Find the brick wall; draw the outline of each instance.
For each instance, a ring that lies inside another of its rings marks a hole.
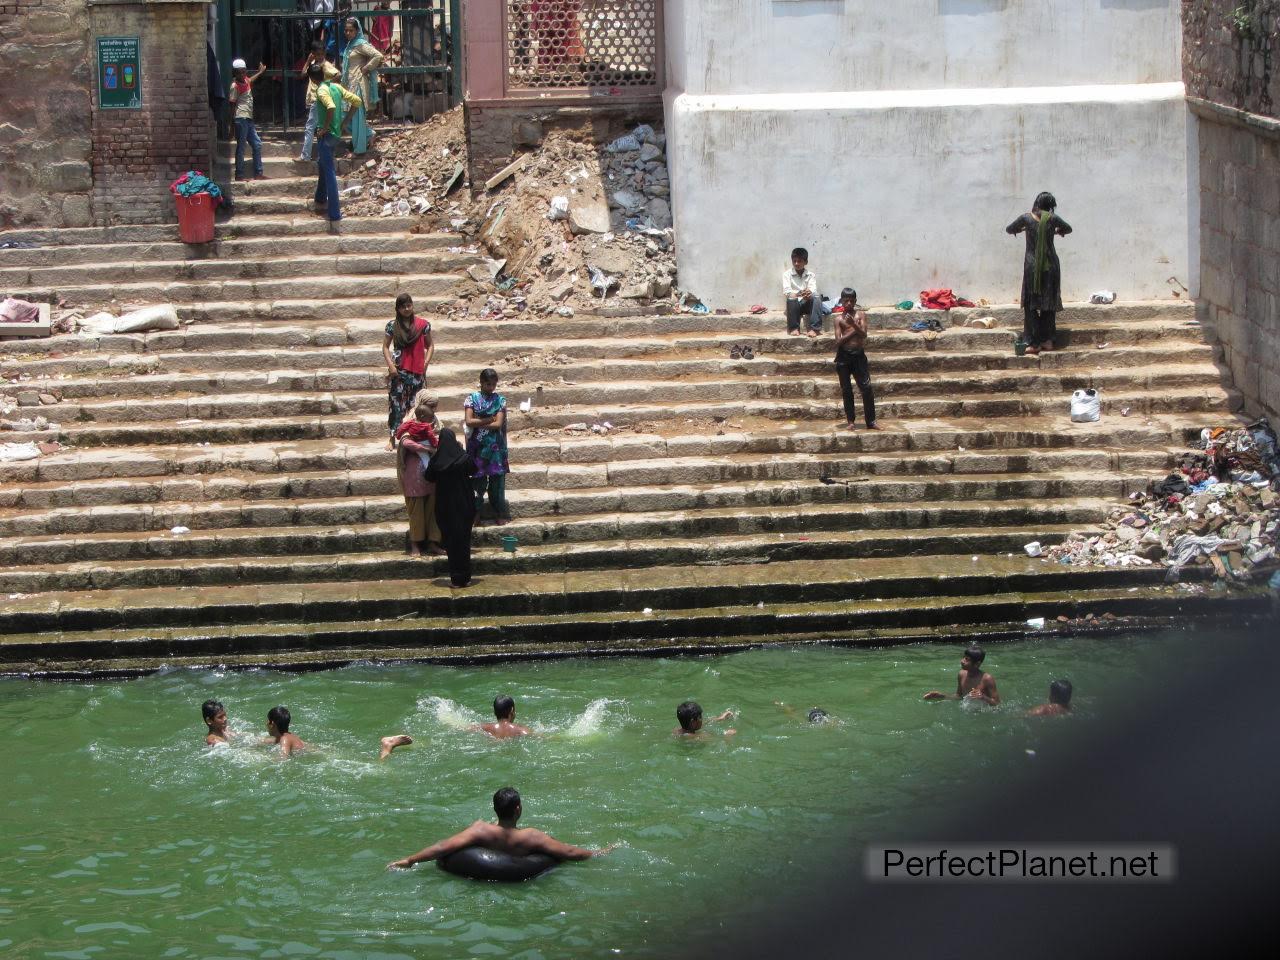
[[[4,103],[0,111],[0,229],[21,225],[80,226],[91,223],[91,113],[89,87],[94,75],[88,47],[88,18],[84,0],[0,0],[0,86]]]
[[[1208,334],[1216,340],[1249,415],[1265,415],[1280,427],[1280,122],[1275,118],[1280,107],[1280,0],[1183,0],[1184,74],[1191,109],[1196,118],[1199,155],[1201,279],[1198,306]]]
[[[207,3],[202,0],[155,2],[94,4],[90,6],[90,37],[101,36],[139,36],[141,41],[142,110],[100,110],[93,104],[93,214],[96,223],[157,223],[175,220],[175,207],[167,185],[189,169],[209,170],[212,116],[207,104],[205,40]]]

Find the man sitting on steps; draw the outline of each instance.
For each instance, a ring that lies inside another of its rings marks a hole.
[[[808,317],[808,337],[815,338],[821,331],[824,318],[830,311],[820,297],[814,273],[808,269],[808,250],[797,246],[791,253],[792,269],[784,271],[782,289],[785,300],[784,308],[786,316],[788,334],[794,336],[800,335],[803,317]]]

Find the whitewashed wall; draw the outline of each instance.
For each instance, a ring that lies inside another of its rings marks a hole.
[[[778,279],[792,245],[808,246],[826,292],[851,283],[869,304],[915,297],[922,288],[947,285],[972,296],[1010,303],[1019,293],[1022,244],[1001,231],[1043,188],[1053,191],[1077,233],[1060,242],[1066,299],[1081,299],[1100,287],[1115,289],[1126,299],[1169,296],[1171,275],[1190,285],[1186,108],[1179,78],[1180,28],[1175,0],[667,0],[667,125],[682,286],[714,307],[779,302]]]

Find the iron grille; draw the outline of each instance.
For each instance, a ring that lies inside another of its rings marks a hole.
[[[506,0],[507,91],[537,91],[603,87],[637,93],[637,88],[655,88],[661,84],[661,43],[660,0]]]

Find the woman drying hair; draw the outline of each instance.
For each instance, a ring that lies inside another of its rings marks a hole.
[[[1020,216],[1006,228],[1007,233],[1014,235],[1027,231],[1021,300],[1024,312],[1024,339],[1029,345],[1026,353],[1033,354],[1053,349],[1056,332],[1056,313],[1062,309],[1060,264],[1054,246],[1054,237],[1070,234],[1073,229],[1056,214],[1056,200],[1051,193],[1041,192],[1035,199],[1031,212]]]

